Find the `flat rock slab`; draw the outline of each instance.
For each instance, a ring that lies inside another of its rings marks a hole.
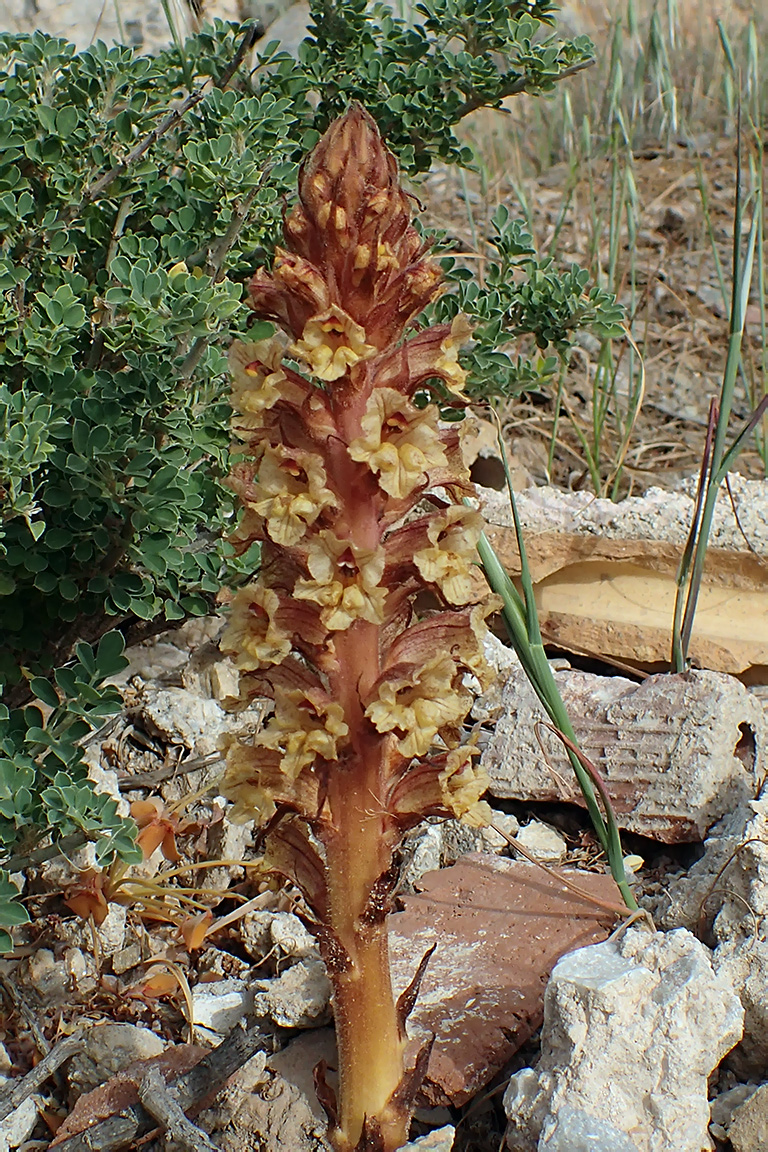
[[[668,664],[677,571],[695,508],[691,494],[651,489],[642,497],[631,497],[618,503],[583,492],[563,492],[550,488],[529,488],[516,496],[544,641],[577,652],[589,652],[641,665]],[[695,664],[733,674],[768,664],[768,615],[766,611],[766,557],[768,553],[768,481],[749,481],[735,474],[730,477],[730,493],[723,487],[717,502],[689,652]],[[519,555],[506,492],[483,490],[482,505],[490,539],[504,567],[513,577],[520,574]]]
[[[544,992],[551,969],[564,952],[606,939],[617,917],[573,893],[535,865],[479,853],[468,855],[449,868],[427,874],[420,882],[423,892],[402,898],[405,910],[390,917],[393,984],[398,994],[407,986],[429,946],[438,945],[428,964],[414,1010],[408,1020],[408,1032],[413,1038],[436,1036],[422,1093],[429,1104],[461,1106],[489,1081],[542,1023]],[[565,869],[562,874],[597,899],[617,906],[621,900],[610,876]]]
[[[650,676],[639,685],[623,677],[605,677],[568,669],[554,674],[583,751],[604,779],[620,827],[670,843],[699,841],[717,820],[757,795],[768,770],[768,717],[762,705],[738,680],[722,673],[701,670]],[[475,708],[475,715],[492,728],[481,761],[491,777],[491,795],[505,799],[573,802],[583,806],[582,796],[560,741],[545,726],[549,721],[520,666],[508,669]]]

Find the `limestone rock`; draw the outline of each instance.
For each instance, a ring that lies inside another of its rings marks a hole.
[[[768,769],[768,720],[762,706],[737,679],[715,672],[696,670],[679,675],[652,675],[639,685],[621,677],[602,677],[572,669],[554,674],[584,752],[595,763],[606,784],[620,827],[670,843],[702,840],[711,825],[741,804],[755,798]],[[560,741],[546,728],[538,727],[548,763],[541,754],[536,726],[548,720],[522,670],[511,669],[496,695],[494,713],[483,717],[492,727],[480,762],[491,775],[491,795],[516,800],[584,802]]]
[[[257,962],[263,963],[270,954],[281,967],[285,967],[284,961],[291,961],[319,955],[315,939],[296,916],[291,913],[273,911],[265,909],[253,909],[246,914],[241,921],[240,934],[241,942],[247,951]]]
[[[728,1065],[741,1077],[762,1076],[768,1064],[768,944],[765,940],[740,938],[722,943],[714,952],[713,963],[718,975],[730,985],[741,999],[745,1014],[743,1039],[728,1057]]]
[[[216,701],[202,698],[183,688],[147,688],[144,693],[142,712],[148,730],[160,736],[171,744],[181,745],[201,756],[217,751],[220,739],[231,727],[231,721]]]
[[[626,1143],[610,1146],[638,1152],[698,1152],[709,1147],[707,1077],[742,1034],[743,1009],[728,983],[713,971],[708,949],[683,928],[666,935],[639,928],[629,929],[624,936],[569,953],[555,966],[545,996],[542,1054],[536,1070],[526,1069],[512,1077],[504,1101],[509,1121],[508,1146],[518,1152],[550,1148],[572,1152],[583,1145],[562,1143],[569,1131],[577,1142],[592,1125],[604,1128],[603,1121],[617,1125]],[[582,1116],[561,1115],[565,1107],[580,1112]]]
[[[243,981],[235,979],[198,983],[192,991],[193,1017],[194,1027],[216,1042],[224,1037],[232,1028],[236,1026],[251,1009],[253,1000],[251,992]]]
[[[446,1125],[427,1134],[403,1146],[400,1152],[452,1152],[454,1144],[455,1130],[454,1125]]]
[[[528,824],[521,828],[516,837],[532,854],[537,859],[546,863],[555,864],[562,863],[567,853],[567,846],[562,836],[553,828],[537,820],[531,820]]]
[[[727,1130],[731,1123],[734,1112],[753,1095],[758,1086],[754,1084],[737,1084],[732,1088],[721,1092],[710,1101],[710,1131],[713,1136],[721,1140],[727,1139]]]
[[[167,1048],[164,1040],[148,1028],[127,1024],[105,1024],[92,1027],[85,1033],[82,1050],[73,1057],[68,1066],[70,1089],[76,1097],[90,1091],[137,1060],[143,1060],[160,1055]]]
[[[278,1025],[284,1027],[313,1027],[327,1023],[330,1017],[330,1002],[331,988],[323,962],[319,959],[304,959],[286,970],[280,977],[272,980],[253,982],[254,1010],[257,1016],[268,1016]]]
[[[764,1152],[768,1145],[768,1083],[764,1083],[757,1088],[750,1098],[736,1109],[727,1130],[728,1137],[731,1142],[734,1152]]]

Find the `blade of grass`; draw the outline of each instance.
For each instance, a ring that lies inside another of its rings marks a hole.
[[[627,881],[618,833],[614,837],[600,809],[592,779],[576,751],[577,738],[553,675],[542,641],[532,580],[506,453],[499,427],[498,441],[510,499],[521,568],[522,596],[506,572],[486,535],[482,533],[477,547],[489,585],[501,598],[503,603],[502,614],[513,647],[534,690],[554,725],[573,746],[565,745],[597,837],[608,859],[611,873],[628,908],[635,911],[637,905]],[[498,422],[497,413],[491,409]]]

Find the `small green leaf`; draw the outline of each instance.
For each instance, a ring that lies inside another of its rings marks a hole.
[[[58,135],[64,138],[70,136],[77,126],[79,118],[77,109],[73,107],[66,107],[61,109],[56,113],[55,124],[55,129]]]
[[[52,708],[58,707],[59,703],[59,699],[57,694],[50,682],[43,677],[33,677],[30,681],[30,689],[38,700]]]

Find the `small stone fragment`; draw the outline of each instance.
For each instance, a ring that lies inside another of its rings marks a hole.
[[[330,1017],[330,1002],[331,988],[323,962],[319,959],[304,959],[290,967],[278,978],[266,981],[255,981],[252,985],[254,996],[253,1008],[257,1016],[268,1016],[278,1025],[284,1027],[314,1027],[327,1023]]]
[[[627,1152],[694,1152],[709,1147],[707,1077],[742,1034],[743,1010],[730,985],[713,971],[708,950],[690,933],[682,928],[666,935],[631,927],[624,936],[569,953],[555,966],[546,991],[541,1058],[535,1071],[527,1068],[513,1076],[503,1098],[509,1121],[507,1145],[517,1152],[536,1152],[548,1148],[571,1152],[593,1146],[580,1143],[591,1126],[617,1125],[626,1143],[609,1146]]]
[[[231,720],[216,701],[203,698],[183,688],[167,688],[163,689],[147,688],[144,694],[142,713],[148,729],[172,744],[181,745],[201,756],[217,751],[220,739],[231,727]]]
[[[193,1013],[193,1025],[205,1035],[222,1038],[243,1019],[252,1007],[252,995],[243,981],[230,979],[197,984],[192,991]]]
[[[35,1095],[25,1100],[0,1123],[0,1152],[7,1152],[11,1149],[16,1149],[29,1139],[38,1121],[38,1099]],[[8,1082],[5,1077],[0,1077],[0,1091]]]
[[[521,828],[516,837],[537,859],[550,864],[557,864],[563,861],[567,853],[567,845],[562,836],[553,828],[537,820],[532,820]]]
[[[68,1075],[71,1091],[76,1097],[89,1092],[135,1061],[147,1059],[161,1054],[167,1048],[164,1040],[148,1028],[127,1024],[102,1024],[90,1028],[84,1035],[82,1050],[73,1056],[68,1065]]]
[[[47,1006],[63,1003],[68,997],[71,991],[69,971],[63,961],[56,960],[52,951],[44,948],[40,948],[31,954],[26,962],[26,971],[21,978],[32,988],[42,1003]]]
[[[493,823],[496,827],[490,826],[481,829],[483,844],[482,850],[501,853],[510,851],[510,846],[506,838],[500,832],[504,832],[511,837],[517,837],[520,830],[519,822],[514,815],[494,810],[493,815]],[[497,831],[497,827],[502,831]]]
[[[425,825],[421,828],[415,830],[413,834],[417,837],[414,849],[402,876],[402,884],[405,891],[412,891],[422,876],[437,870],[441,867],[443,848],[443,825],[439,823]]]
[[[757,1088],[756,1084],[737,1084],[736,1086],[720,1093],[710,1101],[710,1133],[719,1139],[723,1140],[727,1139],[727,1131],[735,1111],[750,1098]]]
[[[742,1103],[735,1111],[730,1124],[727,1128],[727,1134],[733,1148],[733,1152],[764,1152],[768,1147],[768,1083],[764,1083],[757,1088],[746,1102]]]
[[[455,1134],[455,1129],[453,1125],[446,1125],[412,1141],[402,1147],[401,1152],[452,1152]]]

